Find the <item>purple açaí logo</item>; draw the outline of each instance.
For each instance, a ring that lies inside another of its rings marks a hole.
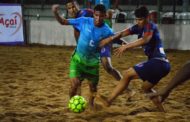
[[[2,30],[0,30],[0,34],[7,34],[11,36],[17,33],[21,27],[22,23],[22,17],[20,13],[17,12],[13,12],[15,13],[11,13],[10,15],[2,14],[0,14],[0,28],[1,26]]]

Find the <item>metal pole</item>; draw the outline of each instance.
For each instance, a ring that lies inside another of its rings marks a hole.
[[[175,24],[175,20],[176,8],[176,0],[173,0],[173,20]]]
[[[158,7],[157,12],[157,21],[159,25],[161,22],[161,18],[160,13],[162,10],[162,0],[157,0],[157,9]]]

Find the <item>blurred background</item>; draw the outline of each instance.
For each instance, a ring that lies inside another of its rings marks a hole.
[[[113,9],[114,13],[112,17],[113,29],[116,31],[118,31],[130,26],[130,25],[134,23],[134,10],[138,7],[144,5],[149,9],[149,15],[150,19],[156,23],[160,29],[160,33],[164,43],[165,48],[170,49],[175,49],[190,50],[190,41],[187,40],[190,38],[190,36],[188,33],[190,26],[190,0],[110,0],[111,4],[111,9]],[[0,3],[16,4],[20,4],[22,8],[24,35],[25,41],[27,44],[36,43],[51,45],[76,45],[73,35],[69,34],[71,30],[72,32],[72,28],[68,27],[61,27],[56,21],[52,13],[51,8],[52,4],[60,4],[62,17],[63,16],[67,18],[69,17],[65,8],[65,0],[0,0]],[[79,4],[81,9],[84,8],[94,8],[94,0],[91,1],[91,6],[88,6],[88,0],[76,0]],[[127,40],[133,40],[137,36],[127,38]]]
[[[159,23],[170,24],[190,24],[190,9],[189,4],[190,6],[190,0],[110,0],[111,4],[111,8],[115,10],[116,9],[125,13],[126,13],[124,20],[119,22],[130,22],[134,19],[133,11],[137,6],[143,5],[147,6],[152,14],[155,21]],[[1,3],[18,3],[22,5],[23,7],[23,11],[24,19],[42,19],[49,20],[54,18],[51,11],[51,5],[54,4],[61,4],[62,6],[62,11],[66,16],[67,14],[64,4],[65,4],[65,0],[1,0]],[[80,5],[81,8],[86,8],[88,7],[87,2],[87,0],[77,0],[77,1]],[[92,6],[91,6],[93,9],[94,1],[92,1]]]

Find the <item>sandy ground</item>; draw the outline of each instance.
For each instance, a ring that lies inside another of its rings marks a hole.
[[[91,111],[87,108],[83,113],[72,113],[67,110],[67,104],[69,99],[68,94],[70,84],[68,75],[69,61],[73,48],[69,47],[49,47],[41,46],[19,47],[14,47],[0,46],[0,122],[36,122],[34,121],[42,122],[83,122],[149,122],[147,121],[156,122],[164,122],[162,121],[171,122],[175,121],[177,122],[190,121],[190,81],[176,88],[165,102],[164,105],[167,112],[166,113],[158,112],[156,108],[142,93],[141,89],[142,81],[140,80],[131,81],[130,88],[135,90],[136,94],[129,101],[127,94],[123,94],[116,99],[111,107],[107,108],[102,108],[101,106],[97,106],[97,111]],[[190,51],[167,51],[168,57],[171,63],[172,69],[167,77],[163,78],[155,88],[157,89],[165,86],[183,64],[190,59]],[[142,50],[132,50],[134,51],[129,51],[121,58],[112,57],[113,64],[120,72],[135,64],[147,58],[143,54]],[[101,66],[100,76],[100,80],[98,88],[98,92],[104,95],[108,95],[113,89],[118,82],[105,72]],[[84,81],[82,87],[82,95],[87,99],[88,89],[87,81]]]

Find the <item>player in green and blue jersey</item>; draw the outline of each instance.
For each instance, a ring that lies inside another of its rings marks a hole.
[[[89,83],[90,91],[89,101],[89,105],[93,108],[94,104],[94,100],[95,94],[97,91],[97,87],[99,79],[99,67],[100,55],[99,44],[101,40],[110,36],[114,34],[112,30],[108,25],[104,23],[104,19],[106,16],[106,10],[104,5],[99,4],[95,6],[94,11],[94,18],[84,17],[82,17],[74,19],[66,19],[60,16],[58,12],[59,8],[59,6],[58,5],[54,5],[52,6],[52,10],[54,14],[57,21],[63,25],[72,25],[76,27],[80,31],[80,35],[78,39],[78,43],[74,53],[71,59],[70,68],[71,87],[70,92],[70,97],[71,97],[77,94],[77,90],[80,85],[80,82],[84,79],[88,79]]]

